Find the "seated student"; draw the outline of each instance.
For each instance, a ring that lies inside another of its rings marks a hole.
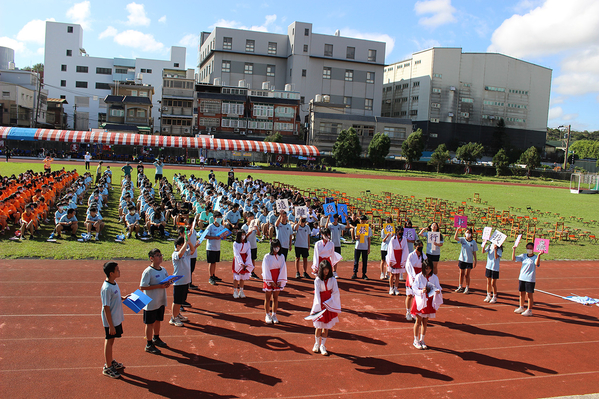
[[[57,206],[57,209],[55,213],[55,228],[53,233],[52,238],[56,238],[54,237],[60,238],[60,236],[57,232],[56,230],[56,226],[58,226],[62,217],[63,216],[67,214],[67,211],[64,203],[60,202]]]
[[[8,209],[5,205],[5,203],[4,199],[0,198],[0,235],[4,235],[6,230],[10,229],[8,227],[9,213]]]
[[[130,238],[132,233],[135,232],[135,238],[139,238],[140,225],[139,223],[140,217],[136,210],[135,206],[130,205],[128,209],[128,213],[125,217],[126,229],[127,229],[126,238]]]
[[[223,225],[230,230],[231,230],[234,235],[238,229],[240,229],[243,224],[243,219],[242,221],[241,213],[239,210],[239,204],[235,203],[230,211],[226,213],[223,221]]]
[[[88,235],[91,236],[91,231],[93,230],[96,232],[95,237],[96,240],[99,240],[99,235],[103,229],[105,224],[104,225],[103,219],[99,212],[97,208],[91,207],[84,223],[87,230]]]
[[[68,208],[66,215],[62,216],[59,222],[56,226],[57,237],[61,237],[62,230],[71,230],[71,237],[76,237],[78,227],[78,223],[77,219],[75,215],[76,209]]]
[[[37,228],[37,220],[35,215],[33,212],[33,203],[28,203],[25,208],[25,212],[21,216],[20,228],[21,234],[20,239],[23,240],[26,231],[30,233],[30,239],[33,240],[35,232]]]
[[[135,207],[135,205],[132,200],[132,196],[127,192],[122,199],[119,204],[119,210],[118,208],[119,216],[119,220],[124,222],[124,218],[127,213],[128,213],[131,206]]]
[[[160,207],[156,206],[152,215],[149,219],[149,223],[150,227],[149,230],[152,237],[157,230],[160,232],[160,237],[163,238],[165,237],[165,230],[166,222],[162,211]]]
[[[43,196],[39,196],[37,201],[33,203],[34,207],[34,208],[33,212],[37,220],[42,221],[43,219],[44,223],[49,223],[48,216],[48,207]]]

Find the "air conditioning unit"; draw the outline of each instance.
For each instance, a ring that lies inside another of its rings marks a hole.
[[[241,135],[245,136],[246,135],[246,131],[241,131],[240,134]]]
[[[183,131],[185,133],[189,133],[190,132],[190,128],[184,128]]]
[[[239,128],[235,128],[234,131],[235,132],[237,133],[241,130]]]
[[[166,107],[165,105],[163,108],[162,106],[162,111],[167,111],[168,109],[167,105]]]
[[[249,129],[248,134],[252,134],[253,132],[254,131],[250,130]]]
[[[298,131],[294,131],[293,134],[294,136],[298,136],[299,134],[299,132]]]
[[[167,132],[168,133],[169,132],[169,128],[167,127],[162,127],[162,132]]]
[[[455,91],[456,89],[456,87],[452,86],[450,88],[451,91]]]
[[[453,117],[455,115],[451,112],[449,113],[448,114],[449,117]]]

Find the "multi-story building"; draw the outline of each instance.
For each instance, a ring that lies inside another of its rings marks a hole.
[[[211,32],[201,32],[197,71],[200,83],[212,83],[216,77],[224,85],[236,86],[241,80],[248,89],[260,89],[265,81],[270,86],[280,90],[291,84],[291,91],[299,91],[301,106],[300,116],[305,117],[308,112],[308,102],[304,99],[312,99],[318,94],[330,96],[332,102],[346,104],[352,114],[367,115],[380,115],[382,95],[382,79],[385,56],[385,43],[374,41],[343,37],[338,32],[334,35],[314,34],[311,23],[293,22],[288,28],[287,34],[279,34],[217,27]]]
[[[348,112],[345,104],[336,104],[329,102],[329,98],[318,97],[310,102],[308,145],[315,145],[323,155],[331,151],[341,130],[354,129],[358,136],[365,156],[370,142],[376,133],[382,133],[390,137],[391,144],[389,155],[400,156],[402,143],[412,132],[412,121],[407,118],[400,118],[356,115]]]
[[[41,73],[31,71],[15,69],[9,69],[7,70],[0,70],[0,81],[17,85],[32,92],[33,98],[31,113],[29,115],[30,121],[27,126],[32,127],[45,126],[46,121],[48,91],[42,88],[40,80],[44,79]],[[28,103],[24,98],[20,98],[18,102],[22,105]],[[22,92],[25,97],[27,92]],[[21,118],[19,123],[24,123]]]
[[[44,82],[51,98],[66,98],[65,110],[69,116],[68,127],[80,130],[85,130],[98,127],[100,121],[106,120],[107,107],[103,100],[110,92],[112,83],[140,80],[156,89],[157,94],[162,92],[162,70],[166,68],[184,68],[186,60],[186,48],[171,46],[169,60],[109,58],[91,57],[83,47],[83,30],[81,25],[46,21],[46,35],[44,63]],[[154,108],[153,119],[154,132],[158,131],[160,124],[159,100],[162,96],[156,95],[153,104]],[[77,126],[73,125],[74,110],[77,106]]]
[[[13,83],[4,82],[0,81],[0,93],[1,91],[0,104],[1,114],[0,125],[8,126],[31,127],[34,114],[35,94],[33,90],[24,87]]]
[[[160,131],[162,135],[190,135],[194,133],[194,122],[195,78],[193,69],[184,70],[170,69],[164,69],[162,73],[163,79],[161,109]]]
[[[411,58],[385,67],[382,104],[382,116],[410,118],[416,128],[421,128],[428,139],[427,148],[434,149],[440,143],[480,142],[486,145],[492,145],[499,118],[505,122],[505,134],[511,145],[524,149],[533,145],[542,148],[544,144],[547,124],[552,70],[547,68],[500,54],[492,53],[463,53],[461,48],[433,48],[412,54]]]
[[[128,82],[111,84],[112,94],[105,97],[103,102],[107,105],[106,121],[101,123],[98,127],[111,131],[133,131],[148,134],[152,134],[154,120],[152,116],[152,100],[154,92],[154,88],[150,85],[144,84],[139,81],[126,81]]]
[[[64,111],[64,106],[68,101],[65,99],[60,99],[48,98],[48,107],[47,112],[46,121],[48,125],[55,129],[64,130],[67,126],[67,115]]]
[[[226,86],[202,84],[196,85],[198,108],[198,129],[200,133],[213,134],[217,136],[228,133],[241,136],[262,137],[278,132],[283,136],[298,136],[301,128],[300,109],[300,93],[287,90],[271,90],[265,84],[263,89],[249,89],[242,83],[238,86]]]

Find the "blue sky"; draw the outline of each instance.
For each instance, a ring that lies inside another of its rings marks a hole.
[[[0,4],[0,45],[14,48],[16,65],[21,68],[43,61],[45,20],[79,23],[84,27],[83,46],[91,56],[132,58],[137,57],[166,59],[171,45],[187,46],[187,67],[194,68],[197,58],[197,36],[202,31],[210,31],[216,26],[284,33],[292,21],[311,22],[315,33],[333,34],[338,28],[344,36],[386,41],[387,45],[386,63],[392,63],[409,57],[414,52],[435,46],[460,47],[466,52],[498,52],[553,69],[552,89],[548,127],[571,124],[574,130],[599,130],[599,0],[423,0],[369,1],[344,0],[295,2],[262,0],[240,2],[232,1],[104,1],[34,0],[26,3],[5,1]]]

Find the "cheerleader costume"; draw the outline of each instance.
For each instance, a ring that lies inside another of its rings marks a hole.
[[[412,286],[412,290],[416,299],[412,302],[412,306],[410,312],[412,316],[416,316],[425,317],[430,319],[436,317],[436,312],[443,302],[441,291],[441,287],[437,276],[434,274],[426,278],[422,273],[419,273],[413,282]],[[426,292],[427,285],[431,289],[428,295]]]
[[[234,242],[233,245],[234,258],[232,264],[232,268],[233,276],[234,280],[249,280],[251,274],[254,269],[254,266],[251,260],[251,248],[249,243],[245,242],[240,243]]]
[[[276,255],[266,254],[263,259],[262,265],[263,283],[263,291],[282,291],[286,284],[287,280],[287,271],[285,257],[282,255],[274,254]],[[275,282],[275,287],[273,288],[267,284]],[[276,283],[280,283],[280,287],[276,287]]]
[[[406,287],[406,296],[413,296],[415,295],[412,289],[412,285],[415,279],[417,274],[421,273],[422,269],[422,262],[427,256],[423,253],[421,258],[418,256],[417,251],[413,251],[408,255],[405,266],[408,278],[407,278],[405,283]]]
[[[313,305],[311,311],[312,314],[318,313],[325,309],[325,312],[317,319],[313,321],[314,327],[320,329],[331,329],[339,320],[338,315],[341,311],[340,296],[337,281],[334,277],[329,278],[324,281],[317,277],[314,281],[314,296]]]
[[[328,260],[332,266],[336,264],[343,259],[341,255],[335,252],[334,243],[329,239],[325,245],[324,240],[321,240],[315,243],[314,250],[312,269],[313,273],[317,275],[319,265],[322,260]]]
[[[385,260],[387,264],[387,269],[389,273],[394,274],[399,274],[405,272],[405,264],[408,256],[408,252],[407,239],[403,238],[400,242],[395,235],[389,243],[388,248],[387,254]]]

